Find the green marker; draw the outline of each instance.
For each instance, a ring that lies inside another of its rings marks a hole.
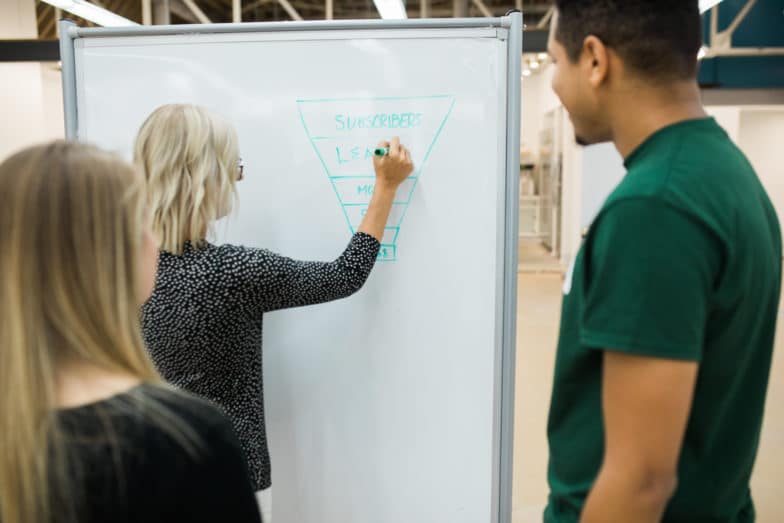
[[[378,157],[381,157],[388,156],[389,152],[389,148],[385,147],[381,147],[383,148],[376,148],[374,151],[374,155]]]

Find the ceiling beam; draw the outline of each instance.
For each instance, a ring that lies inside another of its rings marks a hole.
[[[182,0],[185,5],[194,15],[200,23],[207,24],[213,23],[212,22],[193,0]]]
[[[242,8],[242,13],[244,14],[248,13],[257,8],[261,6],[271,4],[275,2],[275,0],[257,0],[248,4]]]
[[[555,7],[550,7],[538,23],[536,27],[540,29],[549,27],[549,23],[553,16],[555,12]]]
[[[277,0],[283,8],[293,20],[299,21],[303,20],[302,16],[294,8],[288,0]]]
[[[37,61],[59,61],[59,40],[0,40],[0,62]],[[525,53],[537,53],[546,51],[548,31],[544,30],[525,30],[523,38]]]
[[[169,4],[169,11],[173,14],[184,20],[189,23],[199,23],[199,21],[193,13],[193,12],[189,10],[182,0],[172,0]]]
[[[58,61],[60,58],[58,40],[0,40],[0,62],[18,62],[22,61],[26,62],[39,61]]]
[[[473,3],[482,14],[483,16],[488,17],[492,17],[494,16],[490,9],[486,6],[482,0],[472,0]]]

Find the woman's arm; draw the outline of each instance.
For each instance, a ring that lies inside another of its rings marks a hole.
[[[365,283],[376,261],[381,241],[397,188],[414,171],[409,151],[395,138],[390,142],[381,142],[378,147],[388,147],[388,156],[374,158],[376,181],[374,192],[362,223],[344,252],[334,262],[313,262],[297,261],[264,250],[252,249],[245,250],[240,254],[247,257],[243,264],[247,286],[241,293],[250,302],[255,313],[327,302],[346,297],[358,291]]]
[[[375,263],[380,246],[378,240],[365,233],[358,232],[354,235],[346,249],[336,260],[329,262],[299,261],[264,250],[247,250],[252,258],[245,264],[247,287],[242,292],[243,300],[252,306],[252,315],[259,315],[269,311],[328,302],[347,297],[361,289],[368,277]]]
[[[388,147],[389,155],[381,157],[374,157],[374,167],[376,174],[376,180],[373,194],[365,216],[358,230],[376,238],[379,242],[382,241],[383,234],[396,192],[399,186],[413,171],[413,166],[408,149],[400,143],[396,136],[391,142],[380,142],[379,147]]]

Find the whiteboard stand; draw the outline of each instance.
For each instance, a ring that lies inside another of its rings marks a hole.
[[[82,135],[79,108],[90,101],[77,98],[89,95],[81,83],[85,81],[79,64],[80,40],[108,40],[119,37],[135,38],[164,37],[176,38],[178,44],[187,44],[204,35],[244,35],[259,33],[275,36],[303,33],[327,35],[332,32],[347,31],[370,35],[398,32],[396,38],[405,38],[407,34],[424,33],[434,38],[441,32],[466,29],[495,31],[495,38],[506,43],[506,81],[505,121],[498,150],[503,155],[498,164],[505,170],[505,180],[501,181],[504,194],[499,196],[499,205],[503,206],[496,231],[498,250],[496,269],[495,357],[492,366],[494,370],[492,427],[493,441],[492,446],[491,507],[485,523],[510,523],[512,508],[512,492],[517,282],[518,259],[519,157],[521,102],[522,14],[513,10],[507,16],[498,18],[381,20],[290,22],[192,25],[146,26],[115,28],[81,28],[69,21],[60,21],[59,26],[66,138],[71,139],[91,139]]]

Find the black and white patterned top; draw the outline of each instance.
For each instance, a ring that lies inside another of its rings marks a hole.
[[[161,251],[155,290],[142,309],[143,336],[152,358],[163,377],[172,384],[212,401],[223,409],[232,422],[248,460],[253,483],[257,491],[271,486],[271,469],[264,420],[262,369],[262,317],[265,312],[332,301],[349,296],[362,287],[374,265],[380,246],[376,239],[364,233],[356,233],[340,258],[330,263],[296,261],[265,250],[227,245],[219,246],[208,244],[198,249],[187,243],[181,256]]]

